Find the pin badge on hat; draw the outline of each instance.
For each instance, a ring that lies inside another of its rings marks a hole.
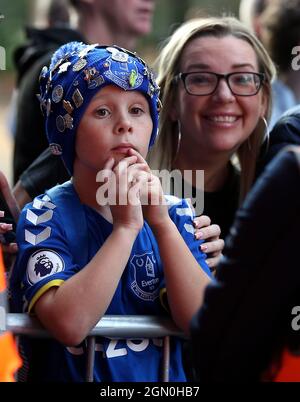
[[[95,44],[86,46],[83,50],[80,51],[78,55],[80,59],[84,57],[92,50],[96,47],[100,45],[97,43]]]
[[[82,104],[84,100],[82,95],[80,91],[78,90],[80,89],[76,89],[73,94],[72,97],[72,99],[77,109],[78,108],[82,105]]]
[[[66,62],[62,64],[59,68],[58,74],[60,74],[67,71],[68,69],[71,64],[71,62]]]
[[[60,132],[64,132],[66,127],[64,118],[62,117],[64,116],[58,115],[56,119],[56,124],[57,128]]]
[[[148,90],[147,92],[150,97],[152,98],[155,92],[155,89],[153,85],[149,83]]]
[[[50,71],[51,77],[52,75],[58,67],[62,65],[62,64],[66,62],[66,61],[71,55],[72,54],[68,53],[63,56],[65,57],[60,58],[54,65],[51,69]]]
[[[57,156],[62,155],[62,148],[60,144],[55,143],[51,143],[49,146],[52,154]]]
[[[75,72],[79,71],[86,66],[87,62],[87,60],[82,58],[83,59],[80,59],[73,65],[72,70]]]
[[[74,109],[70,102],[65,100],[63,100],[63,108],[70,114],[72,113]]]
[[[41,95],[42,94],[38,94],[36,95],[40,104],[40,109],[42,113],[43,115],[44,113],[45,108],[46,110],[46,101],[44,100],[43,99]]]
[[[59,103],[61,100],[63,96],[64,91],[62,86],[60,85],[56,85],[53,90],[52,93],[52,101],[55,103]]]
[[[64,115],[65,127],[69,129],[73,129],[73,119],[69,114],[65,114],[67,115]]]
[[[112,59],[115,61],[121,62],[125,63],[128,62],[129,55],[128,54],[117,49],[112,47],[108,47],[106,50],[111,53],[112,53]]]
[[[42,79],[44,79],[48,71],[48,67],[46,66],[44,66],[41,71],[41,72],[39,76],[39,81],[40,83]]]
[[[46,84],[46,94],[48,92],[51,87],[52,86],[51,81],[49,78]]]
[[[47,118],[50,114],[51,110],[51,99],[49,98],[47,99],[46,108],[46,112]]]
[[[142,85],[144,77],[139,73],[137,65],[137,61],[135,58],[131,57],[125,53],[114,48],[108,48],[112,54],[112,56],[108,58],[109,64],[108,70],[103,72],[103,76],[116,84],[125,90],[129,90],[136,89]],[[124,62],[125,58],[119,54],[120,53],[126,55],[127,62]],[[111,52],[115,52],[115,50],[119,53],[113,53]],[[114,59],[122,60],[121,62]],[[115,54],[117,56],[114,58]]]
[[[135,70],[131,70],[131,72],[129,78],[129,83],[131,87],[134,87],[136,83],[137,77],[137,72]]]
[[[85,75],[84,80],[86,80],[88,84],[88,88],[90,89],[94,89],[104,83],[104,79],[100,74],[98,70],[94,67],[91,68],[83,70]]]
[[[52,73],[62,64],[63,60],[64,59],[59,59],[61,60],[58,60],[52,68],[51,71]]]

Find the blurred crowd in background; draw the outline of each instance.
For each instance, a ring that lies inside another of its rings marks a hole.
[[[69,9],[67,15],[60,11],[55,21],[48,21],[47,16],[51,0],[19,0],[17,4],[8,0],[1,0],[0,9],[0,44],[5,50],[5,70],[0,69],[0,168],[6,175],[11,184],[13,180],[12,166],[13,144],[13,137],[10,132],[11,121],[12,117],[10,111],[12,93],[16,82],[16,69],[13,62],[13,53],[15,49],[25,41],[25,32],[24,30],[26,26],[34,26],[38,28],[42,28],[48,25],[57,23],[58,18],[61,24],[67,24],[76,25],[76,13]],[[172,33],[177,26],[184,21],[196,15],[222,15],[223,13],[238,16],[239,0],[233,0],[229,1],[221,0],[185,0],[173,2],[173,0],[156,0],[156,9],[154,15],[152,32],[140,39],[137,45],[137,51],[151,64],[157,55],[158,50],[164,39]],[[126,0],[123,0],[125,8]],[[58,3],[63,3],[63,1],[58,1]]]

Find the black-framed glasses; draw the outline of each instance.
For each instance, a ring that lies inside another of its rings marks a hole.
[[[265,79],[265,75],[263,73],[251,72],[234,72],[227,74],[220,74],[212,72],[200,71],[202,72],[196,72],[180,73],[174,77],[174,82],[183,81],[186,91],[191,95],[203,96],[213,94],[216,90],[221,79],[225,79],[229,88],[234,95],[243,96],[252,96],[257,94],[261,87]]]

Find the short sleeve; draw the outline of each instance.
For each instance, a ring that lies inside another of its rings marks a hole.
[[[19,249],[18,257],[12,275],[11,282],[12,292],[14,298],[14,293],[18,295],[22,305],[22,310],[30,312],[36,302],[50,287],[59,286],[66,280],[79,271],[79,267],[74,263],[69,247],[66,234],[64,229],[63,218],[60,213],[59,208],[51,201],[47,195],[38,197],[24,208],[20,217],[17,228],[17,241]]]
[[[204,241],[195,239],[194,233],[193,218],[195,217],[194,212],[187,200],[178,198],[173,196],[166,196],[167,201],[169,205],[169,215],[170,217],[177,227],[181,235],[189,248],[202,269],[212,278],[212,274],[206,262],[206,254],[201,251],[200,246]]]

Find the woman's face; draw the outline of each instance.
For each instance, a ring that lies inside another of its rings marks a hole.
[[[255,96],[238,96],[233,94],[229,88],[225,79],[221,79],[214,93],[209,95],[199,96],[187,94],[182,81],[179,81],[176,101],[171,113],[172,120],[179,120],[181,124],[182,142],[187,150],[193,150],[197,149],[202,152],[221,152],[232,153],[248,138],[256,126],[260,117],[265,116],[266,104],[262,89]],[[205,71],[223,74],[234,72],[259,72],[257,59],[254,50],[248,42],[230,35],[221,38],[217,38],[212,36],[196,38],[189,43],[183,51],[180,63],[180,71],[184,73]]]

